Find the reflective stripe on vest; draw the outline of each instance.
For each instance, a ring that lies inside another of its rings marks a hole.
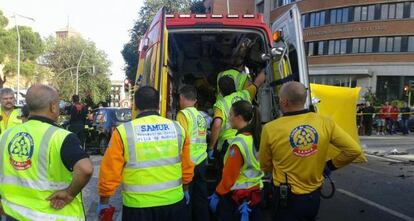
[[[0,168],[1,166],[0,171],[0,175],[1,177],[3,173],[4,175],[3,169],[4,171],[4,161],[3,154],[6,147],[6,143],[9,135],[11,131],[12,130],[6,130],[4,134],[2,136],[0,143]]]
[[[68,183],[60,182],[53,182],[41,180],[31,180],[13,176],[0,176],[0,183],[4,184],[8,184],[17,185],[37,190],[41,191],[50,190],[61,190],[66,188],[70,185]]]
[[[207,131],[206,124],[204,117],[193,107],[190,107],[185,109],[181,111],[187,119],[188,128],[190,135],[190,157],[192,162],[196,165],[200,164],[203,160],[207,158],[207,151],[206,153],[207,146],[206,135]],[[203,128],[199,128],[198,119],[200,116],[204,122],[204,128]],[[205,134],[200,136],[199,133],[199,129],[203,130]]]
[[[85,219],[80,219],[76,217],[60,215],[50,214],[40,212],[29,209],[29,208],[14,204],[4,199],[0,199],[4,207],[8,207],[13,210],[19,212],[22,216],[30,218],[32,220],[56,220],[75,221],[83,220]]]
[[[123,191],[130,192],[140,192],[142,193],[155,191],[173,188],[181,185],[182,183],[182,179],[178,179],[176,180],[170,181],[162,183],[147,185],[148,186],[132,185],[122,184],[122,187]]]

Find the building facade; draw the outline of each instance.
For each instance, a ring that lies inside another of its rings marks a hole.
[[[219,0],[205,0],[204,2],[208,13],[227,14],[227,2],[229,2],[230,13],[241,14],[249,12],[264,14],[265,21],[270,25],[281,15],[287,11],[291,4],[297,4],[302,15],[301,21],[303,29],[306,52],[308,56],[308,62],[311,82],[316,83],[352,87],[361,87],[361,96],[368,91],[375,93],[379,102],[398,100],[407,100],[404,91],[404,86],[408,84],[410,80],[414,80],[414,1],[392,0],[337,0],[333,1],[321,0],[257,0],[253,1]]]
[[[304,0],[300,1],[288,0],[268,0],[271,8],[269,17],[270,22],[274,21],[289,8],[291,4],[296,3],[301,11],[305,45],[308,57],[308,62],[311,82],[324,84],[362,88],[362,95],[370,89],[376,94],[379,102],[395,100],[406,100],[407,98],[404,94],[404,87],[410,80],[414,80],[414,1],[354,0],[337,0],[333,1],[319,0]]]

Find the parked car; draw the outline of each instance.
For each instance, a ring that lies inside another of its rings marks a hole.
[[[132,114],[131,109],[125,108],[104,107],[95,109],[88,115],[88,123],[85,130],[86,134],[86,151],[94,153],[104,154],[109,142],[113,130],[119,125],[126,122],[130,121],[132,118]]]

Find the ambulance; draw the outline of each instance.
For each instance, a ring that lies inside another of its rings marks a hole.
[[[240,50],[245,50],[246,55],[244,61],[246,68],[245,72],[249,74],[252,81],[261,69],[265,67],[266,77],[266,83],[259,89],[255,102],[261,110],[263,124],[280,116],[277,100],[278,87],[286,81],[294,80],[299,81],[309,87],[308,73],[300,20],[300,13],[295,4],[270,27],[265,23],[262,14],[166,14],[164,7],[159,10],[139,44],[139,59],[134,88],[136,90],[141,86],[147,85],[152,86],[160,92],[160,115],[173,119],[179,109],[177,91],[185,84],[191,84],[197,88],[199,95],[197,108],[211,116],[217,93],[217,75],[221,72],[231,68],[231,62]],[[248,40],[250,46],[248,48],[240,49],[241,45]],[[309,97],[307,105],[311,104]]]

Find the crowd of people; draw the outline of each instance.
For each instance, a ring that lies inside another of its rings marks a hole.
[[[410,130],[408,123],[411,115],[411,110],[408,103],[404,103],[403,107],[399,108],[396,103],[391,104],[388,102],[386,102],[377,109],[372,106],[369,101],[364,104],[359,104],[357,107],[357,121],[358,131],[359,135],[371,136],[373,133],[373,129],[375,129],[377,135],[381,136],[398,134],[396,133],[400,132],[404,135],[408,135]]]
[[[259,71],[253,80],[244,71],[244,64],[218,74],[217,89],[213,120],[211,124],[211,134],[208,138],[207,121],[197,107],[198,90],[192,85],[183,85],[179,90],[179,109],[174,120],[160,116],[160,93],[152,86],[142,86],[134,93],[134,105],[137,112],[136,118],[118,126],[114,129],[107,149],[101,161],[97,191],[99,201],[96,210],[98,220],[112,220],[114,209],[109,200],[121,185],[122,201],[122,220],[138,220],[161,221],[167,220],[204,221],[263,220],[261,205],[263,200],[264,175],[272,177],[273,203],[272,212],[274,221],[315,220],[319,210],[322,184],[325,176],[329,176],[330,172],[349,164],[361,154],[361,149],[354,139],[330,118],[324,117],[305,108],[307,96],[306,86],[296,81],[285,82],[280,88],[278,95],[279,108],[283,115],[263,126],[260,113],[255,100],[258,90],[266,79],[264,70]],[[60,104],[58,91],[52,87],[40,84],[31,86],[27,91],[26,100],[27,106],[21,110],[15,107],[14,92],[10,89],[0,89],[1,112],[0,163],[0,192],[1,202],[0,213],[5,215],[7,221],[22,220],[85,220],[85,214],[81,192],[92,176],[94,166],[82,146],[84,140],[83,131],[87,114],[86,106],[81,104],[77,95],[72,96],[72,104],[65,107]],[[212,192],[208,192],[206,176],[206,161],[215,164],[217,181]],[[69,130],[60,128],[56,123],[63,107],[70,115]],[[330,144],[339,148],[341,153],[327,161]],[[369,103],[364,112],[371,114]]]

